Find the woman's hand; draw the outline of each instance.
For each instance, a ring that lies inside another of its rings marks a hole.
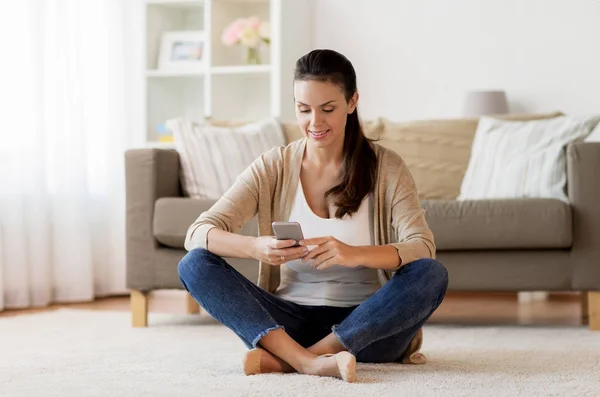
[[[291,260],[300,259],[308,253],[307,247],[300,246],[298,247],[292,247],[296,244],[296,240],[278,240],[272,236],[263,236],[255,238],[252,245],[252,257],[258,260],[274,265],[280,265]]]
[[[360,261],[358,255],[358,247],[348,245],[330,236],[331,237],[323,237],[307,239],[300,241],[301,246],[316,245],[318,246],[311,250],[303,259],[304,262],[313,259],[312,267],[322,270],[334,265],[339,265],[352,268],[360,266]]]

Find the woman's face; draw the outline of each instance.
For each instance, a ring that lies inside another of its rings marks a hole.
[[[294,94],[296,105],[296,117],[299,125],[310,144],[320,147],[343,146],[346,121],[347,116],[355,110],[358,99],[357,93],[347,102],[342,89],[335,84],[313,80],[294,82]]]

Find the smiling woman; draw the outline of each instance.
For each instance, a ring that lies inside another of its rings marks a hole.
[[[207,312],[234,331],[250,350],[243,363],[246,375],[269,372],[293,372],[342,378],[354,382],[356,361],[424,363],[425,357],[418,352],[422,342],[421,327],[442,301],[448,282],[447,270],[434,259],[435,247],[411,174],[399,155],[365,138],[358,114],[358,94],[354,68],[345,56],[332,50],[314,50],[297,60],[294,84],[296,117],[304,138],[266,152],[241,174],[234,185],[207,211],[201,214],[188,230],[184,247],[190,251],[179,263],[179,275],[182,284]],[[271,225],[273,221],[296,222],[301,224],[305,239],[295,248],[296,240],[277,240],[272,236]],[[255,285],[226,262],[223,257],[255,258],[260,261],[259,284]],[[235,233],[258,213],[259,237],[242,236]]]
[[[374,150],[365,137],[358,115],[357,107],[359,96],[357,89],[355,70],[348,59],[333,51],[322,50],[312,52],[298,61],[295,73],[294,93],[296,102],[296,115],[299,126],[308,138],[306,164],[309,169],[311,163],[327,164],[331,158],[341,161],[336,166],[341,176],[336,182],[338,176],[336,170],[332,170],[333,180],[324,180],[324,184],[333,183],[325,192],[319,192],[317,187],[315,194],[325,197],[334,197],[335,217],[339,218],[357,211],[364,198],[374,187],[377,162]],[[318,212],[328,213],[324,200],[318,200],[321,204],[316,206]],[[307,173],[302,173],[301,179],[307,176],[307,184],[313,187],[314,183]],[[314,201],[309,192],[308,202]]]

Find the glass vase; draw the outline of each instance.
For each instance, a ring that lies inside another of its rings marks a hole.
[[[261,63],[259,51],[257,47],[249,47],[247,51],[247,64],[252,65],[256,65]]]

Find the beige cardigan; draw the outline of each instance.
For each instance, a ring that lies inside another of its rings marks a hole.
[[[271,222],[288,220],[298,184],[300,169],[306,145],[306,137],[291,143],[285,147],[277,147],[266,152],[251,164],[237,179],[234,185],[207,211],[202,213],[189,228],[186,236],[185,247],[188,251],[199,247],[207,249],[207,235],[210,229],[217,227],[229,232],[237,232],[258,213],[258,236],[273,235]],[[435,246],[433,236],[426,222],[413,178],[401,157],[396,153],[374,143],[378,164],[377,180],[373,196],[373,234],[376,246],[390,244],[397,248],[402,266],[420,258],[435,258]],[[258,286],[270,292],[275,292],[280,283],[280,267],[260,262]],[[387,280],[391,278],[393,271],[379,270],[380,274]]]

